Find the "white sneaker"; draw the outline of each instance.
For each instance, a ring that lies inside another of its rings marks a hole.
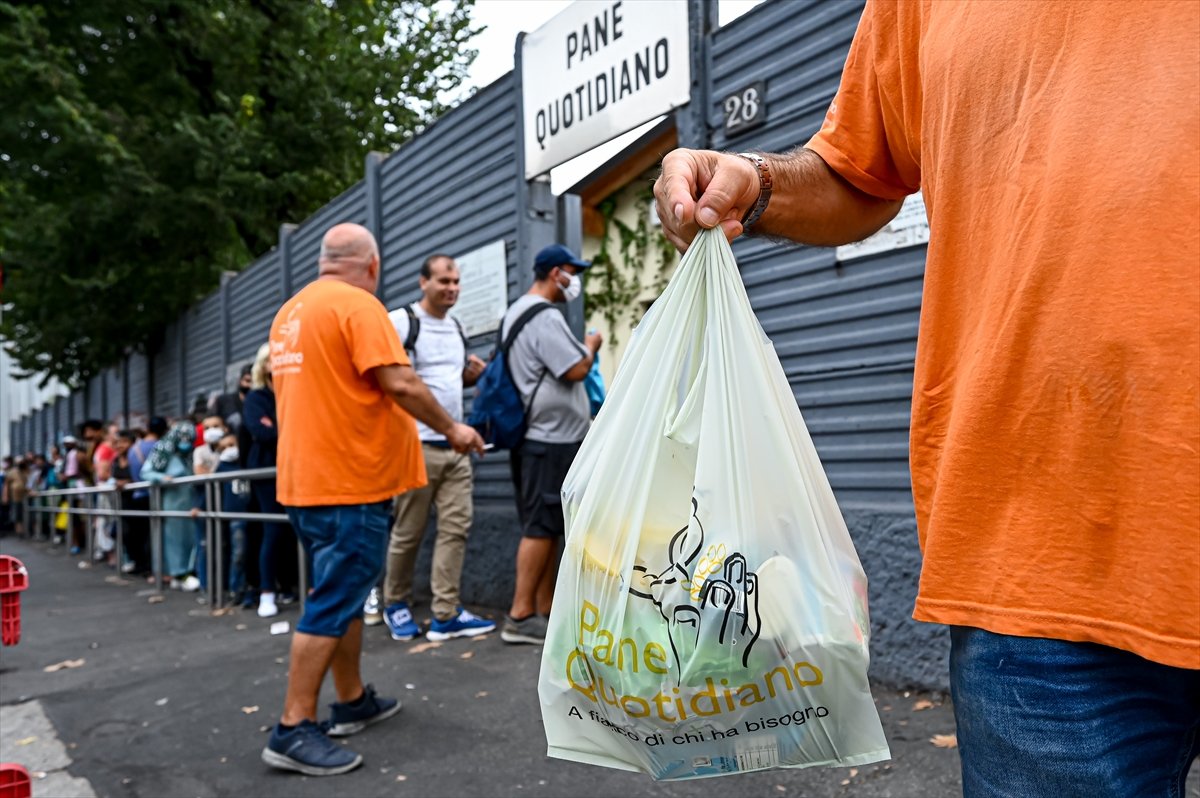
[[[262,593],[260,597],[257,613],[260,618],[268,618],[278,615],[279,611],[274,594]]]
[[[368,626],[380,625],[383,621],[381,606],[380,596],[378,588],[372,588],[364,605],[364,624]]]
[[[197,592],[201,587],[201,581],[194,575],[189,575],[182,580],[180,588],[183,592]]]

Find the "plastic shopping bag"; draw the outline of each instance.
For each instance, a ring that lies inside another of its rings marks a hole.
[[[539,690],[550,756],[648,773],[656,779],[681,779],[773,768],[862,764],[890,757],[867,681],[869,623],[864,573],[777,356],[751,309],[729,245],[719,232],[702,232],[634,334],[604,406],[584,442],[562,488],[567,536],[541,668]]]
[[[606,395],[605,384],[600,369],[600,355],[598,351],[594,356],[592,365],[583,382],[589,401],[591,417],[595,417],[603,405]]]

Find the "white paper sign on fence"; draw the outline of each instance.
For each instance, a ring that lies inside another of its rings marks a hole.
[[[843,262],[886,251],[910,247],[928,243],[930,236],[929,224],[923,198],[920,192],[906,197],[901,209],[895,218],[882,229],[863,241],[836,247],[836,257],[838,261]]]
[[[459,268],[461,289],[459,299],[450,314],[462,324],[467,335],[471,337],[497,330],[508,304],[507,287],[507,261],[505,241],[501,239],[459,256],[455,260]]]

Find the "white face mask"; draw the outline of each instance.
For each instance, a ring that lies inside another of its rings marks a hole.
[[[566,286],[559,285],[566,301],[570,302],[578,298],[582,292],[582,282],[578,274],[568,274],[569,280]]]
[[[211,447],[216,445],[221,440],[225,433],[220,428],[208,428],[204,430],[203,437],[205,443]]]
[[[231,463],[237,462],[239,458],[239,450],[235,445],[222,450],[219,454],[220,462]]]

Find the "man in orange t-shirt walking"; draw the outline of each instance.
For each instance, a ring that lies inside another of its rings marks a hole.
[[[360,766],[363,757],[334,743],[329,736],[347,736],[397,713],[399,701],[381,697],[361,681],[362,612],[365,599],[381,575],[385,563],[391,497],[426,484],[426,476],[414,417],[443,435],[457,452],[483,452],[483,442],[473,428],[453,421],[414,372],[384,307],[375,296],[380,266],[379,248],[370,232],[357,224],[340,224],[327,231],[321,248],[319,277],[286,302],[273,321],[270,338],[271,366],[279,425],[277,498],[285,507],[310,560],[313,584],[293,639],[284,711],[261,755],[267,765],[310,775],[335,775]],[[331,669],[338,700],[324,729],[316,724],[318,694],[326,672]]]
[[[966,796],[1181,795],[1188,768],[1200,749],[1200,267],[1200,2],[948,2],[868,0],[825,123],[804,148],[780,155],[679,150],[666,156],[655,193],[665,233],[683,250],[699,229],[720,226],[730,238],[747,231],[825,247],[861,240],[890,222],[908,194],[922,191],[931,222],[913,389],[910,463],[923,562],[915,619],[951,625],[951,678]]]

